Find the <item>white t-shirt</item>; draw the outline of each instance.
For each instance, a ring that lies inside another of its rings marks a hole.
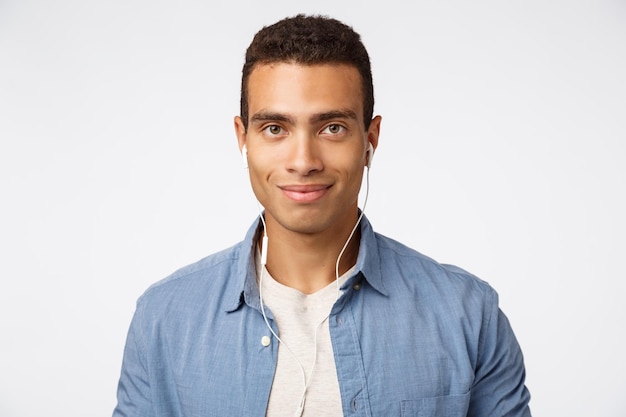
[[[283,343],[279,343],[277,365],[269,400],[266,417],[293,417],[299,406],[305,387],[302,366],[309,384],[302,417],[324,417],[343,416],[341,400],[327,317],[339,295],[336,281],[312,294],[304,294],[297,290],[282,284],[272,278],[257,256],[257,275],[262,284],[262,295],[265,306],[271,311],[279,330],[278,335]],[[350,275],[351,269],[339,278],[339,287]],[[264,274],[261,280],[260,271]]]

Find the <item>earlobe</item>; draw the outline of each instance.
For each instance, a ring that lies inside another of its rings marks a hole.
[[[370,167],[371,169],[372,162],[374,155],[374,148],[371,142],[370,141],[368,150],[366,154],[366,162],[368,170]]]
[[[245,144],[244,144],[241,150],[242,161],[244,169],[248,169],[247,149],[247,148]]]

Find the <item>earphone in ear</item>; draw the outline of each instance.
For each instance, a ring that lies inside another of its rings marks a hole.
[[[370,141],[368,150],[366,154],[367,164],[368,170],[371,166],[374,154],[374,149],[372,144]]]
[[[246,145],[243,145],[241,152],[242,160],[244,169],[248,169],[247,149]]]

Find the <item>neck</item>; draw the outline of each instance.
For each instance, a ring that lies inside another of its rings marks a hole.
[[[296,289],[305,294],[309,294],[318,291],[336,280],[336,263],[345,244],[346,246],[339,262],[338,275],[342,275],[355,264],[358,256],[360,237],[360,227],[356,230],[347,245],[346,242],[357,222],[359,216],[354,216],[353,221],[346,222],[340,227],[320,233],[308,234],[293,232],[280,227],[275,220],[268,216],[266,223],[268,230],[268,254],[266,267],[274,279],[282,284]]]

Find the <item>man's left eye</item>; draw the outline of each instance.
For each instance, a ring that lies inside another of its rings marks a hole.
[[[343,131],[344,127],[338,124],[331,124],[326,127],[323,132],[333,134],[337,134]]]

